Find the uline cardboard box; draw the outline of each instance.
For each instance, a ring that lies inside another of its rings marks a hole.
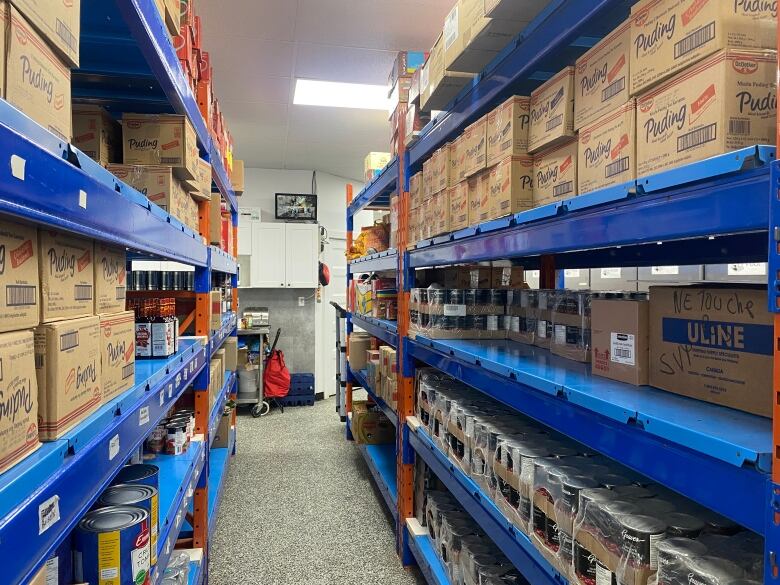
[[[776,51],[723,50],[711,56],[641,96],[637,103],[637,172],[640,177],[757,144],[774,144],[776,131]]]
[[[528,153],[528,138],[530,115],[530,97],[513,96],[487,115],[487,143],[486,166],[491,167],[507,156],[520,156]]]
[[[33,227],[13,221],[0,221],[0,248],[4,251],[2,269],[0,273],[0,322],[0,332],[32,328],[40,322],[39,291],[40,278],[39,271],[39,247],[37,230]]]
[[[39,242],[39,271],[41,287],[41,323],[69,318],[91,316],[94,312],[94,291],[93,242],[66,233],[41,229],[38,234]]]
[[[419,172],[410,177],[409,183],[410,195],[410,207],[414,209],[420,206],[423,200],[423,176],[422,172]]]
[[[2,46],[6,52],[5,89],[4,96],[6,100],[35,121],[69,143],[72,135],[71,94],[71,74],[69,69],[20,13],[17,9],[6,3],[4,12],[10,25],[7,40]]]
[[[593,374],[634,385],[647,385],[649,380],[649,302],[645,300],[615,299],[594,299],[591,304],[591,358]]]
[[[121,130],[119,125],[103,107],[88,105],[75,105],[72,112],[73,144],[88,156],[103,166],[113,163],[118,163],[121,159],[120,145],[121,141]]]
[[[212,169],[211,165],[208,161],[198,158],[198,177],[199,189],[197,190],[191,191],[191,195],[194,199],[202,201],[210,201],[211,197],[212,179]]]
[[[53,1],[47,0],[13,0],[14,5],[33,26],[58,53],[60,58],[64,59],[68,66],[79,67],[80,20],[81,16],[80,5],[80,0]]]
[[[630,35],[631,20],[627,20],[611,33],[576,61],[575,96],[575,115],[574,126],[577,130],[616,109],[629,100]]]
[[[126,268],[127,258],[125,250],[110,247],[95,241],[94,248],[94,269],[95,303],[94,314],[101,315],[116,313],[124,310],[126,304],[127,272]]]
[[[580,129],[578,140],[578,189],[580,195],[599,189],[635,180],[637,164],[636,155],[636,102],[632,99],[627,103],[592,123]]]
[[[35,361],[37,377],[39,409],[39,436],[42,441],[56,440],[99,407],[102,402],[101,353],[99,317],[88,317],[43,324],[35,329]]]
[[[467,127],[464,133],[464,142],[462,146],[465,150],[465,176],[469,177],[477,173],[486,168],[487,146],[487,116],[484,116],[476,122]]]
[[[0,362],[4,366],[0,382],[1,394],[7,402],[7,409],[0,421],[0,472],[4,471],[24,458],[40,446],[38,435],[38,397],[33,338],[33,331],[26,330],[0,334]]]
[[[489,170],[488,189],[489,204],[488,219],[494,219],[533,208],[533,174],[534,168],[533,157],[527,156],[509,156]]]
[[[569,142],[537,154],[534,158],[534,168],[533,191],[534,207],[571,198],[577,194],[577,174],[578,142],[576,138],[572,138]]]
[[[575,68],[570,66],[564,69],[531,93],[529,137],[528,152],[535,153],[561,143],[574,136],[574,105],[575,97],[574,88]]]
[[[773,391],[772,383],[774,339],[773,316],[767,311],[767,292],[765,286],[711,286],[650,287],[650,385],[675,393],[767,417],[772,417]]]
[[[464,86],[473,80],[475,74],[459,72],[454,70],[447,70],[445,64],[445,53],[442,34],[440,35],[432,48],[421,75],[421,107],[422,111],[442,110],[451,102]]]
[[[126,311],[100,317],[101,371],[101,375],[103,386],[103,401],[108,402],[134,386],[135,355],[135,317],[133,311]]]
[[[448,194],[450,209],[449,215],[450,225],[450,231],[456,231],[468,227],[469,223],[469,212],[468,181],[463,181],[455,186],[449,189]]]
[[[446,190],[434,195],[433,200],[433,211],[434,221],[433,236],[436,236],[450,232],[450,206],[449,202],[448,191]]]
[[[727,48],[747,49],[754,48],[776,48],[777,19],[776,6],[773,2],[764,2],[749,0],[721,1],[715,0],[645,0],[634,4],[631,11],[631,71],[630,94],[635,95],[719,50]]]
[[[198,188],[198,169],[199,153],[195,131],[185,116],[168,114],[151,115],[143,114],[123,114],[123,163],[134,165],[160,165],[172,167],[176,176],[180,179],[189,182],[193,188]]]

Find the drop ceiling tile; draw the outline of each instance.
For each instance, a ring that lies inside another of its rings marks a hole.
[[[228,36],[214,39],[207,45],[214,71],[229,72],[238,80],[244,82],[257,75],[280,77],[289,77],[293,70],[295,50],[295,43],[244,37]]]
[[[219,38],[229,31],[230,35],[289,41],[293,40],[294,36],[297,7],[297,0],[233,0],[229,3],[231,9],[226,8],[227,3],[215,2],[199,2],[197,9],[202,18],[204,38],[208,47],[211,40]]]
[[[221,100],[220,106],[225,116],[230,120],[234,120],[236,124],[263,125],[286,127],[289,120],[289,106],[285,104],[261,102],[252,102]]]
[[[371,49],[365,49],[299,42],[294,74],[296,78],[315,79],[353,83],[385,84],[394,59],[395,53],[390,51]]]
[[[214,74],[214,81],[215,95],[220,101],[241,102],[259,102],[275,104],[289,104],[291,100],[291,77],[277,77],[262,75],[245,76],[239,72],[231,71],[223,71],[218,73],[215,69]]]
[[[349,178],[356,179],[363,175],[363,161],[366,153],[377,149],[371,147],[370,143],[355,142],[348,144],[340,144],[336,145],[326,142],[299,141],[289,140],[287,146],[287,151],[285,165],[287,169],[314,169]]]
[[[389,144],[389,127],[386,111],[361,110],[342,108],[326,108],[314,106],[299,106],[293,105],[290,110],[290,140],[311,140],[317,142],[330,143],[335,147],[358,140],[379,142],[381,144]]]

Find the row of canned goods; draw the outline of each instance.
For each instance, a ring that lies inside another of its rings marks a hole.
[[[165,453],[171,455],[179,455],[187,451],[195,433],[195,411],[190,408],[175,410],[171,416],[163,418],[150,434],[145,443],[146,450],[151,453]]]
[[[510,291],[503,289],[452,289],[430,288],[416,288],[411,290],[410,302],[425,305],[448,305],[485,306],[506,306]]]
[[[493,500],[509,522],[526,534],[552,565],[571,581],[587,585],[646,584],[654,580],[659,584],[743,585],[760,582],[763,575],[763,538],[600,455],[468,388],[463,384],[432,369],[422,369],[418,379],[417,416],[434,443]]]

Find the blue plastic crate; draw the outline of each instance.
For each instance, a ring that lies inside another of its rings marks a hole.
[[[310,373],[298,373],[296,374],[291,374],[291,382],[288,395],[293,396],[313,396],[315,393],[314,375]]]
[[[313,386],[303,385],[291,385],[288,392],[288,396],[314,396],[315,391]]]
[[[278,403],[285,407],[304,406],[313,406],[315,402],[315,398],[313,394],[309,396],[291,395],[282,398],[276,399]]]

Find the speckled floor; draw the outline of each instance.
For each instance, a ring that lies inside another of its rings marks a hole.
[[[415,572],[403,569],[395,552],[391,521],[358,448],[344,439],[344,428],[335,412],[334,399],[317,402],[314,407],[287,408],[283,414],[276,412],[260,419],[239,415],[237,428],[238,444],[237,454],[230,466],[211,551],[209,583],[214,585],[421,585],[425,582]]]

